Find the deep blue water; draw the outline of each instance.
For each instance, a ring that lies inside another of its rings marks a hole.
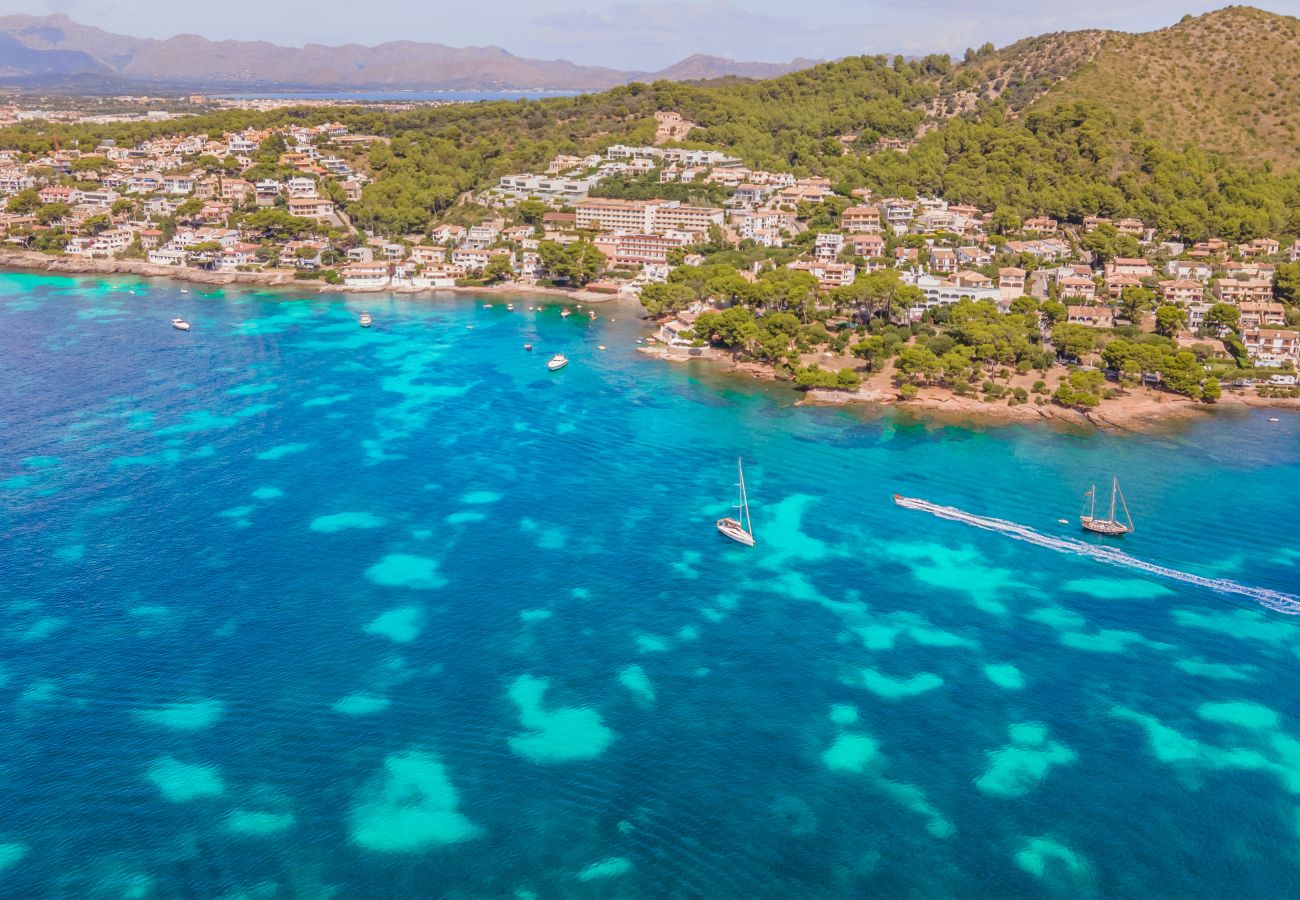
[[[606,307],[598,320],[459,296],[314,298],[135,281],[0,275],[0,715],[0,892],[9,897],[432,897],[1287,896],[1300,884],[1300,621],[1247,600],[1120,569],[893,506],[896,490],[1074,538],[1079,493],[1117,473],[1139,525],[1123,548],[1169,568],[1300,594],[1300,419],[1233,413],[1149,435],[944,426],[842,410],[793,408],[789,392],[637,355],[632,311]],[[732,503],[735,458],[744,454],[759,546],[748,551],[717,536],[712,521]],[[552,375],[543,362],[560,349],[573,363]],[[188,335],[169,328],[176,314],[194,323]]]

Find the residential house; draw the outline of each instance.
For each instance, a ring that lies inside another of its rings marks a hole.
[[[165,176],[162,180],[162,187],[165,192],[176,195],[186,195],[191,193],[195,190],[196,182],[195,178],[190,175],[171,175]]]
[[[1177,280],[1186,280],[1197,281],[1204,285],[1209,282],[1214,272],[1213,265],[1197,260],[1171,260],[1166,266],[1166,273]]]
[[[459,243],[463,238],[465,231],[463,226],[452,224],[445,224],[435,227],[430,233],[431,240],[439,244],[450,244]]]
[[[322,222],[337,222],[335,214],[335,207],[332,201],[326,198],[290,197],[287,202],[288,210],[292,215],[303,218],[307,218]]]
[[[956,273],[952,276],[951,281],[954,285],[964,288],[977,288],[983,291],[993,290],[993,279],[977,271],[969,270],[964,270]]]
[[[821,288],[828,289],[843,285],[851,284],[855,279],[857,271],[855,264],[820,260],[806,261],[801,260],[790,265],[789,269],[806,271],[813,275],[818,281]]]
[[[950,248],[939,247],[931,250],[929,268],[934,272],[942,274],[955,273],[958,269],[958,262],[956,252]]]
[[[440,265],[446,261],[446,249],[440,246],[418,245],[411,249],[410,258],[413,262],[423,266],[431,266]]]
[[[356,262],[344,266],[339,270],[345,286],[356,288],[381,288],[387,286],[390,282],[390,272],[388,262]]]
[[[1143,287],[1142,279],[1132,275],[1119,274],[1107,276],[1104,280],[1107,295],[1111,301],[1119,299],[1126,288],[1133,287]]]
[[[155,265],[170,266],[186,266],[188,261],[188,252],[178,248],[158,248],[147,252],[147,258],[148,262]]]
[[[960,265],[966,267],[983,267],[991,264],[994,256],[985,248],[972,245],[956,247],[955,251]]]
[[[1258,238],[1238,245],[1238,253],[1243,257],[1271,256],[1280,252],[1280,245],[1277,240],[1270,238]]]
[[[845,241],[844,235],[836,232],[824,232],[816,235],[813,249],[815,258],[826,260],[832,260],[837,258],[844,247]]]
[[[1243,328],[1250,329],[1265,327],[1286,325],[1286,313],[1284,305],[1278,302],[1247,302],[1239,303],[1240,323]]]
[[[923,304],[910,311],[910,315],[915,319],[926,309],[941,305],[957,304],[962,298],[976,301],[989,300],[995,303],[1001,299],[999,288],[993,287],[990,278],[987,284],[975,285],[961,285],[952,280],[944,279],[932,274],[915,271],[910,271],[903,274],[903,282],[914,285],[922,291],[926,298]]]
[[[1058,281],[1060,299],[1079,299],[1089,302],[1096,301],[1096,283],[1091,279],[1078,276],[1064,277]]]
[[[772,188],[766,185],[745,183],[738,186],[731,199],[734,205],[745,207],[752,207],[762,203],[772,194]]]
[[[1270,281],[1259,279],[1239,279],[1224,278],[1216,281],[1212,289],[1214,296],[1222,302],[1238,304],[1247,303],[1267,303],[1273,300],[1272,286]]]
[[[467,270],[480,270],[486,267],[490,259],[491,254],[485,248],[463,248],[453,249],[451,257],[452,263],[462,267]]]
[[[1153,277],[1155,273],[1154,269],[1146,259],[1138,258],[1123,258],[1117,257],[1105,266],[1105,275],[1126,275],[1138,278],[1146,278]]]
[[[1204,294],[1204,285],[1198,281],[1187,279],[1161,280],[1158,285],[1158,293],[1163,303],[1185,307],[1203,300]]]
[[[873,234],[881,232],[882,228],[880,210],[874,206],[855,206],[845,210],[841,218],[842,227],[851,234]]]
[[[1245,330],[1242,336],[1243,343],[1251,359],[1262,364],[1280,365],[1288,362],[1294,365],[1300,364],[1300,332],[1295,331],[1263,328]]]
[[[1006,300],[1011,300],[1025,295],[1026,273],[1024,269],[1016,267],[1003,267],[998,270],[999,277],[998,285],[1002,298]]]
[[[1102,306],[1070,305],[1067,309],[1067,322],[1085,325],[1090,327],[1105,328],[1112,328],[1114,324],[1113,312],[1110,307]]]
[[[884,252],[884,239],[882,235],[874,233],[859,233],[852,235],[849,239],[849,245],[855,255],[861,257],[869,259],[880,257]]]

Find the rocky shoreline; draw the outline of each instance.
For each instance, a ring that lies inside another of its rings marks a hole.
[[[1212,416],[1221,411],[1260,408],[1300,410],[1300,398],[1268,398],[1226,389],[1217,403],[1209,404],[1167,392],[1144,388],[1133,389],[1088,411],[1068,408],[1049,402],[1039,405],[1033,402],[1014,405],[958,395],[943,387],[922,387],[914,397],[905,399],[886,373],[877,373],[856,390],[811,389],[797,402],[810,406],[858,406],[883,410],[892,408],[937,421],[959,423],[979,422],[1006,425],[1039,422],[1116,430],[1137,430]],[[699,359],[735,375],[770,381],[780,381],[772,367],[760,362],[732,360],[730,355],[709,347],[689,356],[671,354],[662,345],[640,348],[645,354],[675,363]]]

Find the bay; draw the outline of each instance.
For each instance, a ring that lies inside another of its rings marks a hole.
[[[1118,475],[1139,528],[1118,546],[1165,568],[1295,595],[1300,589],[1294,530],[1300,508],[1300,419],[1238,412],[1142,434],[934,424],[900,415],[797,407],[789,390],[638,355],[643,326],[627,306],[561,319],[557,302],[523,297],[307,296],[132,279],[0,274],[0,702],[3,772],[0,883],[8,896],[407,896],[852,897],[868,895],[1281,896],[1294,889],[1300,808],[1300,621],[1245,598],[1122,568],[894,506],[897,492],[1074,539],[1081,492]],[[712,527],[733,501],[735,459],[743,454],[758,547],[726,543]],[[552,352],[571,358],[566,370],[546,372]]]

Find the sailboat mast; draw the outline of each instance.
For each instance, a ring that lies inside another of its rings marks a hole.
[[[750,520],[747,498],[747,494],[743,476],[743,461],[738,458],[738,469],[739,483],[741,506],[743,514],[745,531],[752,533],[752,526]]]
[[[1127,506],[1122,490],[1118,490],[1117,481],[1116,483],[1119,499],[1126,517],[1126,520],[1129,531],[1133,531],[1134,529],[1133,523],[1129,512]]]
[[[1113,477],[1112,488],[1112,492],[1110,504],[1109,521],[1115,524],[1115,507],[1116,495],[1118,491],[1118,479]]]

